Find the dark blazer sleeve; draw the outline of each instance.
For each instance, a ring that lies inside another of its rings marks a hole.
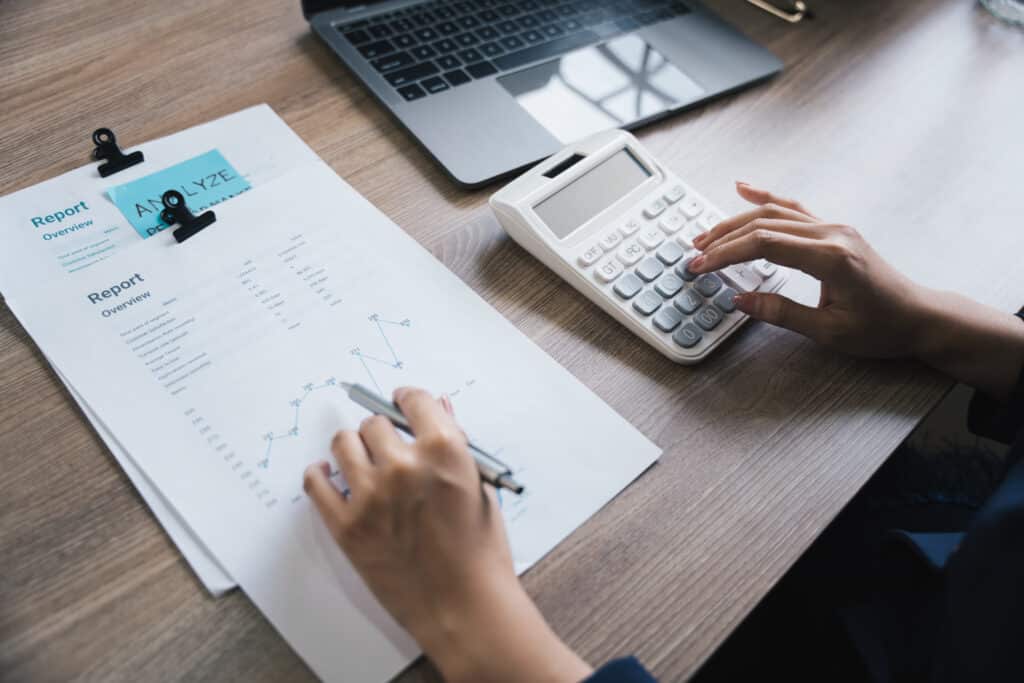
[[[1024,426],[1024,368],[1022,368],[1014,390],[1008,401],[997,401],[977,391],[971,402],[968,415],[968,426],[973,433],[1008,444],[1013,443]],[[1024,309],[1016,315],[1024,319]]]
[[[657,683],[656,679],[651,676],[635,657],[627,657],[612,661],[599,668],[584,683]]]

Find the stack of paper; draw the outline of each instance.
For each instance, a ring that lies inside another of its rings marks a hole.
[[[311,461],[329,459],[330,436],[365,417],[338,388],[341,381],[357,381],[386,393],[408,383],[451,395],[461,422],[474,439],[510,463],[528,494],[501,498],[517,570],[526,570],[652,463],[659,450],[561,368],[320,161],[265,105],[143,146],[146,163],[102,180],[92,165],[0,200],[7,248],[0,256],[0,290],[206,586],[216,594],[238,583],[320,677],[381,680],[397,674],[417,653],[415,645],[377,604],[331,539],[301,489],[301,473]],[[152,198],[171,188],[181,189],[194,212],[217,202],[215,224],[179,245],[149,212]]]

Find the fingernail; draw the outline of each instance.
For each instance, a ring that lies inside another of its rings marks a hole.
[[[704,233],[693,239],[694,246],[700,248],[704,244],[708,237],[708,233]]]
[[[440,398],[442,405],[445,410],[449,415],[454,416],[453,406],[448,395],[443,393]]]
[[[739,180],[735,181],[736,184],[742,186],[747,186],[749,187],[751,185],[747,182],[743,181],[737,181]]]
[[[706,258],[703,254],[701,254],[692,259],[689,263],[687,267],[691,272],[695,272],[702,267],[705,262]]]

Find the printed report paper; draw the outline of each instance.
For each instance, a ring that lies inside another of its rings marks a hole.
[[[517,571],[530,567],[656,460],[660,450],[526,338],[422,248],[321,163],[311,163],[220,206],[215,224],[181,245],[163,232],[82,272],[77,278],[23,293],[20,314],[33,337],[215,557],[319,676],[329,680],[385,680],[399,672],[417,653],[414,643],[379,607],[331,539],[300,485],[307,464],[330,457],[328,442],[338,427],[355,427],[365,414],[345,397],[338,383],[354,380],[388,393],[398,385],[417,385],[451,395],[458,418],[473,439],[508,463],[527,488],[525,496],[501,496]]]
[[[158,207],[153,204],[157,186],[146,182],[152,179],[168,182],[195,203],[197,211],[253,187],[258,187],[299,165],[319,158],[267,105],[259,105],[157,140],[138,144],[121,139],[126,151],[143,150],[144,162],[106,178],[99,176],[97,163],[84,166],[53,179],[0,198],[0,226],[3,230],[4,249],[0,251],[0,291],[17,317],[19,309],[19,294],[41,283],[74,279],[80,272],[125,249],[133,248],[156,231]],[[69,391],[207,589],[216,596],[234,587],[234,581],[217,564],[137,468],[125,452],[69,384]],[[63,381],[59,367],[54,368]]]

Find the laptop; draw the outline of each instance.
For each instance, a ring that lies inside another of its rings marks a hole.
[[[302,0],[303,11],[313,30],[428,151],[460,186],[477,187],[550,156],[569,143],[610,127],[632,129],[781,72],[782,63],[766,49],[754,43],[695,0],[469,0],[460,2],[400,0],[345,2],[334,0]]]

